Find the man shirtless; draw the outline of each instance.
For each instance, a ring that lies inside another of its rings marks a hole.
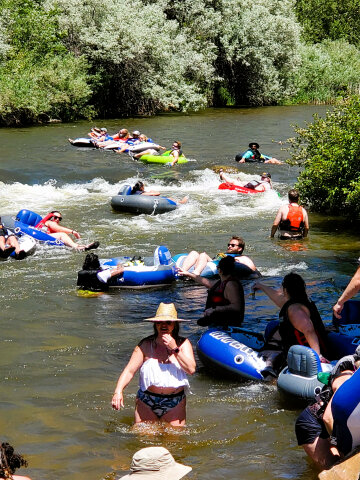
[[[225,255],[229,255],[234,257],[236,262],[244,265],[257,274],[260,275],[255,265],[252,260],[248,257],[242,255],[243,251],[245,247],[245,241],[240,237],[236,236],[232,236],[229,241],[227,250]],[[206,266],[208,262],[213,261],[213,259],[205,252],[200,253],[196,251],[191,251],[184,260],[181,266],[181,269],[186,272],[188,272],[190,268],[194,266],[193,274],[200,275]]]

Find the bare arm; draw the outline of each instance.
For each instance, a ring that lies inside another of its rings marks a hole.
[[[61,226],[56,222],[50,220],[46,222],[45,221],[45,225],[49,227],[52,232],[61,232],[66,233],[69,235],[71,234],[75,236],[75,238],[80,238],[80,234],[76,231],[69,228],[68,228]]]
[[[123,390],[130,382],[139,368],[141,367],[144,361],[144,355],[142,351],[138,345],[134,350],[130,359],[128,363],[121,374],[118,380],[114,394],[112,398],[112,405],[114,409],[119,410],[124,406],[123,395]]]
[[[179,152],[178,150],[174,150],[173,152],[172,150],[171,156],[172,156],[174,160],[171,162],[171,166],[173,166],[178,162],[179,156]]]
[[[256,290],[262,290],[277,306],[281,308],[286,302],[286,298],[281,290],[277,290],[264,284],[260,282],[255,282],[255,283],[252,288],[253,288],[254,293]]]
[[[299,304],[292,304],[288,309],[288,313],[289,319],[293,326],[299,331],[303,333],[305,337],[307,342],[312,349],[317,352],[319,356],[321,355],[319,341],[318,337],[316,333],[312,322],[309,315],[307,308]]]
[[[283,207],[280,207],[274,220],[271,230],[271,238],[273,238],[278,228],[280,222],[282,218],[282,211]]]
[[[124,268],[122,264],[118,264],[118,265],[110,270],[110,275],[111,277],[122,274],[124,272]]]
[[[245,256],[238,256],[240,257],[235,257],[235,262],[240,263],[245,265],[255,272],[258,271],[257,268],[254,263],[249,257]]]
[[[303,208],[302,207],[303,212],[304,230],[303,236],[306,237],[308,234],[309,228],[309,224],[308,215],[305,209]]]
[[[160,192],[149,190],[151,191],[143,192],[142,195],[149,196],[160,196]]]
[[[179,353],[173,352],[173,356],[174,355],[178,361],[182,369],[187,373],[191,375],[195,373],[196,363],[191,343],[187,338],[179,347]],[[173,350],[177,348],[176,340],[169,334],[164,334],[163,337],[164,344],[166,345],[169,350]]]
[[[360,289],[360,266],[357,270],[344,291],[333,308],[333,311],[336,318],[340,319],[343,306],[346,301],[350,299],[358,293]]]
[[[180,267],[178,267],[178,273],[182,276],[186,276],[192,279],[197,283],[204,286],[209,289],[215,282],[199,275],[184,270]]]
[[[333,396],[332,396],[324,412],[323,416],[323,420],[327,430],[330,435],[332,434],[333,428],[333,419],[331,407]],[[336,378],[332,383],[332,387],[334,394],[338,388],[346,381],[351,378],[353,372],[349,370],[343,371],[341,376]],[[343,375],[344,373],[349,374],[347,375]]]

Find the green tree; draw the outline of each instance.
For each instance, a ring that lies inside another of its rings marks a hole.
[[[17,125],[42,121],[47,121],[52,118],[59,118],[67,120],[81,116],[89,116],[93,110],[87,104],[91,94],[91,77],[87,77],[88,65],[84,57],[76,57],[68,52],[62,41],[64,34],[59,28],[58,21],[58,11],[54,9],[46,10],[42,1],[18,0],[2,0],[0,6],[0,125]]]
[[[354,96],[346,99],[343,103],[327,113],[324,119],[314,115],[314,121],[304,128],[296,127],[294,132],[298,135],[290,140],[291,144],[292,156],[289,162],[293,164],[299,164],[304,167],[299,177],[297,187],[300,192],[302,201],[310,206],[314,211],[338,214],[354,218],[360,217],[360,100],[360,96]]]
[[[297,88],[297,93],[292,99],[292,103],[307,103],[311,102],[332,103],[345,96],[349,93],[354,93],[359,91],[360,83],[360,59],[359,50],[353,45],[344,40],[325,40],[321,43],[312,45],[303,45],[300,51],[302,59],[301,66],[297,71],[295,75],[295,84]]]
[[[354,45],[360,46],[360,33],[358,25],[358,21],[360,16],[360,0],[296,0],[295,7],[298,18],[304,29],[304,38],[306,42],[313,43],[319,43],[326,39],[335,40],[343,39]]]

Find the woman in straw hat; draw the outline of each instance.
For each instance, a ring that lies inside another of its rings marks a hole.
[[[117,410],[124,406],[123,391],[132,379],[135,373],[140,369],[140,387],[137,393],[135,415],[135,423],[161,421],[167,422],[174,426],[184,426],[186,419],[186,394],[189,390],[188,374],[192,375],[195,371],[196,365],[192,346],[188,339],[179,336],[179,322],[188,320],[178,319],[176,309],[173,303],[169,304],[160,303],[155,316],[144,320],[154,323],[154,334],[143,339],[134,350],[129,362],[119,377],[112,401],[113,408]]]
[[[173,457],[167,449],[163,447],[147,447],[136,452],[133,456],[129,474],[121,478],[121,480],[131,480],[147,478],[147,479],[160,480],[179,480],[189,473],[192,469],[192,467],[184,465],[175,461]]]

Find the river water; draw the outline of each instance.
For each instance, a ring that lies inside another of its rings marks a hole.
[[[133,406],[138,383],[133,380],[125,393],[125,410],[113,412],[110,403],[117,378],[139,340],[150,333],[151,327],[140,320],[154,314],[160,301],[176,303],[180,317],[192,319],[182,330],[195,346],[202,329],[195,324],[204,306],[206,290],[189,282],[180,282],[164,290],[142,291],[114,291],[97,298],[80,298],[75,291],[76,276],[85,255],[59,248],[39,247],[35,255],[20,262],[11,260],[0,264],[1,352],[0,377],[2,381],[0,426],[3,438],[14,444],[29,460],[28,474],[34,479],[95,480],[127,469],[133,452],[145,446],[164,445],[180,460],[194,469],[189,478],[261,480],[284,479],[315,480],[317,473],[295,441],[294,421],[301,408],[279,397],[275,386],[248,382],[238,383],[209,376],[200,365],[191,380],[192,392],[188,399],[188,423],[185,431],[137,432],[132,430]],[[57,208],[63,215],[63,224],[81,232],[85,242],[98,239],[101,243],[98,253],[102,258],[127,254],[151,255],[158,244],[166,244],[173,254],[196,248],[214,254],[224,249],[231,234],[239,234],[246,239],[246,250],[270,285],[279,285],[283,275],[292,270],[302,273],[309,286],[309,291],[325,319],[329,319],[332,306],[354,270],[359,248],[358,232],[339,219],[310,214],[310,238],[299,245],[269,239],[270,228],[277,209],[285,201],[288,189],[293,186],[299,171],[298,167],[267,165],[265,169],[271,173],[276,191],[248,197],[217,189],[219,182],[211,167],[222,165],[238,167],[244,181],[265,170],[263,165],[235,165],[234,154],[245,149],[249,141],[258,141],[263,152],[284,160],[288,156],[279,143],[293,135],[292,125],[311,121],[313,112],[323,114],[326,108],[306,106],[247,109],[210,109],[202,113],[186,115],[162,115],[154,118],[122,119],[99,122],[113,132],[122,127],[140,130],[167,147],[176,139],[182,140],[184,153],[192,162],[173,168],[143,164],[113,153],[72,147],[66,140],[86,135],[91,125],[86,122],[1,130],[2,147],[0,169],[0,214],[12,214],[25,207],[42,214]],[[111,212],[109,201],[124,182],[132,183],[144,179],[148,187],[175,198],[190,195],[189,203],[165,215],[132,217]],[[277,310],[260,292],[254,301],[249,295],[251,285],[245,283],[246,303],[246,325],[261,331],[268,319],[276,318]]]

